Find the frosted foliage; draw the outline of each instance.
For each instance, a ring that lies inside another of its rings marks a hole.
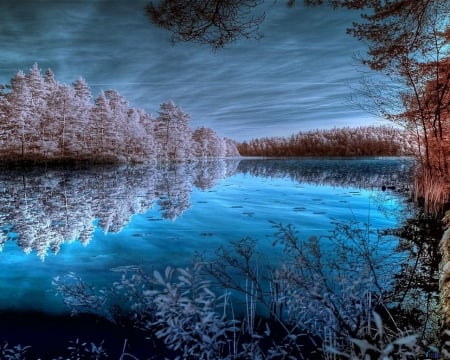
[[[188,125],[189,115],[183,111],[171,101],[170,102],[161,104],[160,108],[159,115],[156,119],[155,132],[155,138],[157,146],[157,150],[160,160],[167,161],[188,159],[193,157],[192,150],[192,131]]]
[[[148,293],[154,295],[154,303],[156,308],[154,325],[158,328],[156,336],[163,339],[168,348],[181,351],[183,358],[208,359],[217,359],[226,343],[227,333],[233,333],[233,321],[227,320],[225,312],[226,306],[226,297],[217,297],[209,288],[211,284],[202,278],[198,265],[192,269],[174,269],[167,267],[163,275],[155,270],[153,274],[154,282],[162,289]],[[218,313],[216,309],[222,309],[222,314]]]
[[[194,158],[192,132],[189,123],[189,116],[171,101],[161,104],[159,115],[156,119],[142,110],[132,108],[126,99],[115,90],[107,90],[99,94],[94,101],[87,82],[81,77],[71,85],[62,84],[56,81],[53,72],[48,69],[43,77],[37,64],[34,64],[27,75],[21,70],[11,80],[10,91],[0,91],[0,160],[7,161],[58,162],[71,161],[109,162],[117,163],[167,161],[182,161]],[[214,141],[214,149],[207,152],[216,156],[218,147]],[[225,152],[222,145],[220,152],[222,156]]]
[[[386,326],[376,311],[381,310],[386,318],[392,319],[385,301],[398,261],[395,254],[388,256],[380,254],[380,250],[388,242],[393,240],[370,230],[370,226],[352,222],[336,224],[336,228],[330,236],[322,238],[312,237],[306,241],[298,238],[296,231],[292,226],[274,225],[278,229],[274,245],[281,244],[284,248],[286,258],[282,267],[274,272],[274,281],[280,294],[279,299],[286,304],[286,315],[300,327],[321,338],[326,351],[352,359],[408,359],[417,354],[420,348],[418,341],[419,336],[410,331],[400,329],[394,322],[394,326]]]
[[[399,156],[416,154],[417,146],[417,142],[412,133],[402,129],[386,126],[362,126],[353,128],[340,128],[304,131],[299,132],[288,137],[267,137],[254,139],[237,144],[237,148],[242,155],[249,156]]]
[[[304,247],[295,235],[293,227],[275,224],[279,231],[274,242],[284,244],[286,252],[283,265],[273,272],[273,276],[265,277],[264,270],[255,265],[255,241],[247,238],[234,243],[234,249],[224,249],[212,263],[199,256],[191,268],[166,268],[163,272],[155,270],[148,272],[137,266],[123,266],[111,270],[121,274],[120,280],[114,283],[111,289],[94,289],[74,274],[54,278],[53,284],[56,291],[73,312],[91,312],[104,316],[112,321],[116,320],[109,303],[112,298],[120,298],[122,307],[129,310],[129,318],[136,327],[161,340],[173,353],[174,359],[362,359],[371,360],[415,359],[421,350],[418,335],[400,329],[394,324],[388,325],[375,308],[384,309],[382,295],[374,278],[390,269],[363,269],[359,276],[349,265],[370,266],[364,248],[357,255],[359,239],[355,241],[353,251],[342,265],[327,265],[321,253],[322,247],[317,239],[311,239]],[[230,302],[232,294],[216,296],[217,288],[210,275],[224,288],[245,293],[245,314],[236,317]],[[269,320],[255,316],[256,307],[271,308]],[[337,256],[341,261],[350,247],[341,249]],[[263,279],[270,282],[269,286],[262,286]],[[308,342],[314,349],[306,350]],[[384,319],[393,319],[389,313]]]
[[[77,79],[73,85],[75,91],[75,95],[80,99],[81,103],[88,104],[92,98],[92,94],[91,93],[88,85],[84,79],[84,78],[79,77],[81,78]]]
[[[227,300],[227,295],[217,296],[210,289],[210,282],[206,280],[199,266],[189,269],[167,267],[163,273],[155,271],[151,274],[144,272],[141,268],[133,266],[125,266],[111,269],[121,275],[120,280],[114,283],[111,289],[97,289],[87,284],[75,274],[70,273],[62,277],[58,276],[53,279],[53,285],[57,294],[62,296],[63,300],[73,313],[88,312],[99,314],[112,321],[116,321],[115,315],[108,303],[110,296],[120,297],[123,301],[120,306],[128,306],[134,326],[145,331],[162,340],[168,348],[179,354],[175,359],[216,359],[223,358],[221,355],[228,346],[229,339],[236,335],[235,320],[226,320]]]
[[[194,153],[196,157],[202,157],[200,158],[209,157],[225,157],[225,147],[222,139],[210,128],[200,127],[194,131],[193,135],[194,145]]]
[[[237,145],[234,141],[228,138],[224,138],[223,141],[223,142],[225,149],[225,156],[228,157],[239,157],[240,155]]]

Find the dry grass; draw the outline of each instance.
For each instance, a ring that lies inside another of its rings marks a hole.
[[[434,177],[424,171],[420,176],[416,176],[414,184],[414,200],[418,203],[423,202],[423,208],[425,212],[431,215],[436,215],[440,213],[443,207],[449,200],[450,189],[448,184],[440,177]]]

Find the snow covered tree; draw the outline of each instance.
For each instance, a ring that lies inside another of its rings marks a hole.
[[[25,76],[31,93],[32,99],[33,101],[37,101],[44,98],[45,91],[44,88],[44,80],[41,74],[41,71],[38,66],[36,62],[30,69],[29,73]]]
[[[71,87],[67,85],[60,85],[57,90],[53,95],[51,104],[49,102],[49,108],[52,112],[52,120],[58,143],[58,148],[61,158],[76,159],[79,157],[80,150],[83,146],[83,138],[82,134],[83,128],[83,123],[84,119],[80,117],[80,110],[76,101],[75,90]]]
[[[239,151],[238,150],[236,142],[228,138],[223,138],[223,141],[225,149],[225,157],[239,157],[240,155]]]
[[[81,100],[86,104],[90,104],[90,103],[92,99],[92,95],[88,85],[86,82],[84,78],[80,77],[74,82],[73,87],[75,91],[75,96]]]
[[[121,95],[115,90],[106,90],[105,93],[105,97],[108,101],[108,104],[110,109],[111,123],[113,123],[116,130],[121,136],[121,139],[117,141],[117,152],[121,154],[127,154],[127,143],[125,139],[131,139],[128,133],[129,129],[128,124],[128,115],[130,108],[128,101]]]
[[[29,90],[30,100],[30,116],[32,117],[30,125],[34,127],[34,131],[29,140],[29,149],[37,156],[42,153],[43,135],[41,132],[41,124],[45,116],[47,105],[47,101],[48,93],[41,72],[36,62],[30,69],[29,73],[25,76],[27,85]]]
[[[155,120],[152,115],[145,112],[144,110],[139,109],[135,111],[139,114],[139,124],[141,129],[143,129],[143,134],[144,138],[141,143],[142,151],[144,152],[144,156],[149,156],[153,159],[156,159],[157,155],[156,153],[157,151],[155,137]]]
[[[158,158],[163,161],[184,160],[191,158],[192,138],[192,132],[188,122],[190,117],[171,101],[160,105],[159,115],[156,120],[155,129],[155,138],[157,146]]]
[[[124,97],[115,90],[109,90],[100,93],[93,103],[89,86],[83,78],[78,78],[72,85],[62,84],[56,81],[53,73],[49,68],[43,77],[38,65],[34,64],[27,75],[20,70],[11,80],[11,84],[6,88],[0,85],[0,159],[8,161],[26,160],[37,161],[120,161],[146,162],[156,159],[163,161],[183,161],[194,157],[192,133],[189,123],[189,116],[171,101],[161,104],[159,116],[155,119],[143,110],[132,108]],[[224,142],[209,128],[206,135],[198,135],[199,142],[202,137],[208,138],[208,143],[196,146],[203,157],[213,156],[222,157],[225,151]]]
[[[204,127],[200,127],[193,132],[194,149],[194,153],[195,157],[203,158],[208,157],[224,157],[224,147],[221,139],[212,129]]]
[[[60,155],[58,147],[59,146],[58,141],[59,141],[56,127],[55,126],[55,95],[59,88],[60,84],[55,80],[54,75],[51,69],[47,69],[43,81],[44,103],[44,107],[40,119],[38,129],[41,145],[41,155],[47,159],[52,159]]]
[[[92,151],[92,147],[95,143],[95,139],[92,138],[93,127],[90,121],[90,114],[92,107],[92,95],[88,85],[84,79],[80,77],[75,81],[73,85],[74,91],[74,97],[73,99],[76,112],[75,116],[77,117],[80,128],[79,135],[81,138],[82,146],[80,156],[82,158],[88,158],[91,151]]]
[[[47,69],[45,73],[44,80],[44,84],[47,92],[49,93],[53,92],[56,88],[58,84],[58,83],[55,79],[55,77],[53,72],[51,69]]]
[[[148,161],[155,156],[155,151],[153,133],[153,125],[151,116],[147,114],[142,110],[130,109],[127,114],[125,131],[123,135],[124,137],[125,151],[127,159],[134,161],[141,159]]]
[[[122,142],[122,137],[113,120],[114,116],[110,107],[109,102],[104,92],[101,92],[95,101],[95,105],[92,109],[90,116],[90,122],[93,124],[97,147],[93,150],[94,156],[98,160],[103,160],[112,161],[117,160],[118,150]]]
[[[8,105],[6,95],[3,91],[5,87],[1,86],[0,87],[0,154],[3,154],[3,152],[6,148],[6,143],[8,140],[8,134],[7,132],[9,119],[8,116]]]
[[[26,157],[30,138],[33,134],[34,130],[31,123],[32,118],[31,113],[32,108],[31,97],[31,93],[27,83],[26,77],[23,71],[19,71],[11,80],[11,91],[7,95],[7,113],[6,117],[7,121],[4,125],[3,129],[4,139],[4,149],[10,156],[14,157],[18,155],[22,158]]]

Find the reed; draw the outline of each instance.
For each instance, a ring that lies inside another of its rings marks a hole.
[[[450,187],[443,177],[435,176],[423,170],[420,174],[415,177],[413,193],[415,202],[423,205],[423,210],[430,215],[436,216],[441,212],[444,205],[449,201]]]

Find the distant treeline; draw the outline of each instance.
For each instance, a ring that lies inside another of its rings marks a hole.
[[[286,137],[267,137],[254,139],[236,144],[241,156],[339,156],[343,157],[354,156],[395,156],[410,155],[413,153],[412,142],[408,140],[408,136],[403,130],[386,126],[366,126],[368,127],[342,128],[337,128],[326,130],[317,130],[302,132]]]

